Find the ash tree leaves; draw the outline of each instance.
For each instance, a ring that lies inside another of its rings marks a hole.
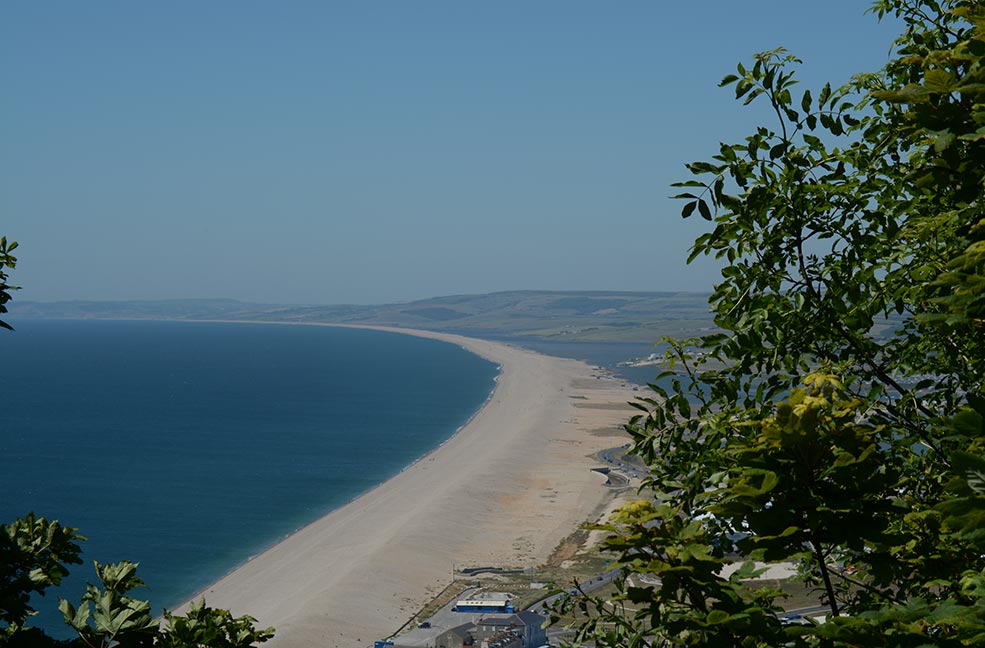
[[[801,61],[781,48],[757,55],[754,65],[749,69],[739,63],[738,74],[727,75],[720,85],[734,86],[736,97],[747,105],[761,96],[766,96],[780,121],[778,131],[761,128],[740,143],[729,145],[723,143],[713,162],[694,162],[684,165],[693,175],[712,177],[707,180],[688,180],[672,185],[693,189],[673,197],[686,200],[681,213],[686,219],[697,211],[705,220],[711,221],[719,210],[743,207],[743,196],[726,192],[727,183],[744,190],[758,175],[768,177],[785,169],[806,175],[818,165],[824,166],[824,153],[822,141],[809,133],[819,127],[839,136],[860,123],[846,111],[853,105],[845,99],[847,88],[832,93],[830,85],[824,86],[815,104],[808,89],[800,96],[799,106],[802,112],[795,109],[793,98],[796,82],[793,73],[785,68]],[[807,147],[796,147],[793,142],[799,137]]]
[[[985,246],[985,9],[967,0],[881,0],[872,5],[875,16],[894,16],[905,25],[889,63],[878,73],[858,75],[844,85],[802,89],[795,80],[797,59],[782,50],[763,52],[721,81],[741,104],[766,105],[773,118],[736,142],[723,142],[711,160],[687,163],[691,178],[677,184],[683,217],[701,216],[709,225],[691,248],[690,260],[706,254],[727,262],[708,302],[719,332],[685,340],[669,340],[662,385],[636,403],[639,413],[626,425],[636,451],[651,469],[643,489],[649,507],[638,502],[618,512],[603,529],[628,579],[610,602],[582,598],[568,607],[584,617],[577,637],[603,645],[727,646],[967,646],[985,643],[985,430],[981,427],[985,408]],[[743,580],[756,570],[751,563],[727,578],[725,564],[753,560],[799,564],[800,577],[826,609],[824,624],[793,627],[778,621],[784,593]]]
[[[833,375],[811,374],[804,378],[805,387],[794,389],[789,399],[776,405],[774,416],[750,423],[754,433],[737,438],[724,451],[731,463],[726,481],[710,498],[709,512],[735,526],[745,526],[756,531],[738,544],[753,559],[768,562],[798,558],[809,564],[809,577],[823,583],[825,599],[837,615],[839,599],[832,578],[842,578],[829,567],[834,546],[845,556],[872,549],[876,540],[888,541],[897,477],[878,441],[880,429],[858,421],[861,400],[843,398],[841,384]]]
[[[941,502],[934,509],[942,515],[942,524],[953,532],[954,536],[985,554],[985,459],[981,445],[985,437],[985,399],[971,396],[967,407],[962,408],[948,423],[949,432],[958,436],[965,437],[972,441],[967,450],[956,450],[951,455],[952,468],[950,478],[945,487],[951,497]]]
[[[751,590],[743,586],[741,579],[756,573],[751,564],[735,574],[733,579],[723,579],[718,573],[726,562],[722,549],[709,543],[711,533],[702,520],[687,519],[684,509],[664,503],[638,500],[626,504],[613,515],[609,523],[591,528],[611,532],[606,548],[622,552],[622,562],[638,576],[617,584],[617,593],[609,601],[585,596],[565,600],[556,614],[580,614],[586,621],[576,630],[575,643],[591,641],[604,646],[652,646],[655,637],[677,637],[681,644],[693,643],[699,638],[708,645],[738,645],[750,636],[763,635],[776,642],[783,642],[787,635],[776,618],[775,590]]]
[[[955,251],[925,268],[937,278],[931,285],[937,291],[929,298],[942,312],[929,314],[926,319],[949,325],[972,321],[980,328],[985,325],[985,219],[980,202],[981,188],[981,170],[985,162],[985,44],[981,31],[985,24],[985,10],[975,2],[954,3],[953,14],[968,24],[967,32],[951,42],[942,42],[940,35],[909,44],[904,50],[906,56],[897,63],[897,72],[910,80],[901,88],[883,90],[877,96],[884,101],[908,107],[896,124],[903,131],[922,141],[925,162],[914,175],[913,182],[925,190],[929,200],[944,195],[949,202],[927,223],[927,227],[949,232],[956,240]]]

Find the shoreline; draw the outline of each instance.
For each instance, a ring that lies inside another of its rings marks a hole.
[[[613,442],[598,430],[627,421],[634,393],[622,381],[600,377],[599,370],[580,361],[548,356],[511,345],[452,334],[392,327],[286,322],[237,322],[244,323],[358,328],[425,337],[457,345],[500,366],[496,384],[484,403],[452,436],[384,482],[285,537],[202,590],[174,611],[181,613],[191,601],[205,597],[207,604],[258,618],[258,627],[275,626],[274,646],[365,646],[392,634],[425,603],[450,582],[455,564],[490,564],[521,566],[543,564],[562,540],[615,497],[589,469],[598,463],[590,457]]]
[[[446,439],[402,468],[388,479],[353,497],[334,509],[303,525],[281,536],[274,542],[257,553],[250,556],[225,572],[217,580],[194,592],[192,596],[183,599],[175,606],[168,610],[172,612],[185,611],[191,603],[199,601],[216,584],[234,572],[255,559],[261,557],[268,551],[320,520],[370,494],[392,479],[423,461],[465,429],[482,409],[489,403],[498,387],[499,373],[494,378],[493,388],[474,413]],[[318,326],[375,330],[386,332],[405,333],[412,335],[416,333],[433,333],[428,331],[415,329],[401,330],[396,328],[323,323],[272,322],[259,320],[195,320],[160,319],[146,321],[195,322],[234,324],[267,324],[301,326]],[[471,350],[462,345],[458,346],[491,362],[495,362]],[[145,321],[143,319],[115,320],[118,321]],[[430,337],[430,335],[414,335],[418,337]],[[497,365],[497,370],[502,371],[501,365]],[[456,343],[446,340],[440,340],[452,344]]]

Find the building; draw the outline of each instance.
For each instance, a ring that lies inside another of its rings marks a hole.
[[[436,637],[434,643],[435,648],[472,648],[475,644],[475,640],[473,632],[476,624],[471,623],[467,623],[445,631]]]
[[[538,648],[548,643],[546,631],[543,627],[545,620],[541,615],[528,611],[521,611],[508,616],[493,616],[482,619],[477,622],[473,637],[477,640],[476,648],[482,648],[482,641],[489,641],[494,637],[502,633],[512,632],[522,637],[522,648]]]
[[[523,611],[507,616],[491,616],[472,623],[467,623],[448,630],[435,637],[434,648],[538,648],[547,644],[547,635],[543,628],[544,618],[534,612]]]

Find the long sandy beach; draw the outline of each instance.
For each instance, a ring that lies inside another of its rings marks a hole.
[[[487,403],[460,432],[430,454],[380,486],[304,528],[248,562],[202,592],[209,605],[256,617],[261,627],[276,626],[276,635],[269,645],[286,648],[317,646],[366,646],[393,633],[451,581],[453,566],[489,565],[526,567],[544,563],[561,540],[587,520],[593,520],[614,495],[591,468],[599,465],[593,453],[624,442],[610,433],[634,411],[625,403],[635,396],[629,387],[582,362],[546,356],[504,344],[446,334],[400,329],[383,329],[447,341],[459,345],[502,366],[497,386]]]

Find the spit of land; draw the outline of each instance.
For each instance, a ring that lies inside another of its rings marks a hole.
[[[450,582],[454,566],[487,565],[527,567],[543,564],[558,544],[581,524],[597,519],[617,495],[602,485],[604,477],[590,469],[599,465],[593,454],[626,441],[616,433],[634,410],[626,403],[635,397],[631,386],[583,362],[543,355],[510,345],[453,335],[402,329],[384,329],[452,342],[500,365],[501,373],[490,399],[460,432],[397,476],[295,533],[201,592],[209,605],[256,617],[261,627],[276,626],[276,635],[269,645],[284,648],[317,646],[371,646],[374,641],[389,636]]]

